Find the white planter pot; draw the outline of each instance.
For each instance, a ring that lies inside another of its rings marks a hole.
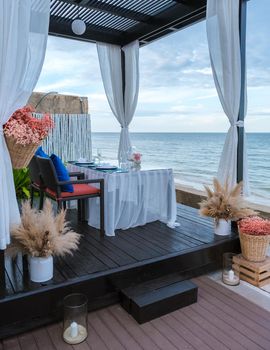
[[[215,224],[215,234],[218,235],[224,236],[232,234],[231,233],[231,222],[230,220],[226,221],[225,219],[221,219],[216,223]]]
[[[30,277],[31,281],[36,282],[45,282],[53,278],[53,258],[54,257],[50,256],[48,257],[29,257],[29,267]]]

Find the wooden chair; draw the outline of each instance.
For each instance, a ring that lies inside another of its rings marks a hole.
[[[59,210],[64,206],[65,209],[66,205],[66,202],[72,200],[78,200],[78,218],[80,221],[85,219],[84,215],[85,213],[85,200],[91,198],[100,197],[100,229],[101,235],[104,235],[104,179],[81,179],[66,181],[59,181],[57,175],[55,168],[51,159],[37,157],[37,161],[39,166],[40,175],[45,187],[45,191],[44,192],[46,196],[56,201]],[[74,188],[74,192],[62,192],[61,186],[66,184],[72,184]],[[99,188],[89,185],[94,183],[99,184]],[[72,173],[69,174],[72,176]]]
[[[44,197],[45,186],[42,180],[40,173],[39,165],[37,160],[37,156],[33,156],[28,166],[30,179],[31,183],[30,185],[31,207],[33,206],[34,193],[37,192],[39,193],[39,199],[40,197],[39,204],[39,209],[42,209],[43,205]],[[80,172],[69,172],[69,176],[72,177],[77,177],[77,179],[84,179],[84,173]]]

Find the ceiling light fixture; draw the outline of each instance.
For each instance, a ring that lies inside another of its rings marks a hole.
[[[85,33],[86,29],[86,25],[84,21],[80,18],[80,14],[79,13],[80,11],[78,6],[78,14],[77,18],[73,20],[71,26],[73,33],[75,33],[77,35],[81,35]]]

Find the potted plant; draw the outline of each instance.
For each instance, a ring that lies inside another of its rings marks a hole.
[[[66,211],[62,210],[55,217],[51,202],[47,199],[44,205],[44,209],[41,211],[31,208],[29,200],[22,203],[22,210],[21,223],[11,229],[11,243],[7,251],[11,256],[15,256],[20,252],[24,255],[28,254],[30,278],[33,282],[45,282],[53,277],[53,256],[63,256],[71,253],[78,248],[80,235],[71,230],[65,220]]]
[[[200,209],[199,211],[202,216],[206,216],[214,218],[215,228],[215,234],[220,235],[227,235],[231,234],[231,220],[236,221],[242,218],[256,214],[253,210],[245,207],[242,196],[241,195],[242,183],[237,184],[234,188],[230,189],[227,181],[223,187],[215,177],[213,183],[213,191],[208,186],[204,186],[207,194],[207,198],[200,203]]]
[[[27,167],[35,152],[39,145],[41,144],[42,140],[46,138],[49,132],[54,126],[53,120],[51,118],[48,114],[43,115],[41,119],[33,117],[34,108],[30,106],[26,106],[19,109],[14,112],[3,128],[6,142],[10,155],[12,163],[13,169],[19,169]]]
[[[267,249],[269,245],[270,241],[270,220],[264,219],[257,216],[242,219],[238,223],[238,228],[241,246],[242,255],[246,259],[250,261],[257,262],[261,262],[266,259]]]

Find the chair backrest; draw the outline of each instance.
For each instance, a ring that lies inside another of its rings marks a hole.
[[[40,186],[44,185],[42,183],[42,182],[40,174],[40,171],[37,159],[36,155],[35,157],[34,155],[30,162],[28,166],[30,179],[32,183],[34,183]]]
[[[42,181],[43,181],[45,186],[53,191],[57,192],[60,190],[60,186],[57,185],[58,181],[57,174],[55,168],[51,159],[47,158],[37,157],[37,160],[40,171]]]

